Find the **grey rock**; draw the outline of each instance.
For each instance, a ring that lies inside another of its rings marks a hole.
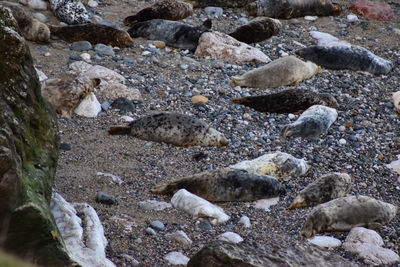
[[[206,230],[210,230],[212,229],[212,225],[210,224],[208,220],[203,220],[205,221],[200,222],[199,227],[202,229]]]
[[[147,228],[146,228],[145,232],[150,235],[156,236],[157,234],[155,231],[155,230],[150,227],[149,227]]]
[[[101,56],[114,56],[115,54],[115,53],[111,47],[104,44],[98,43],[100,44],[96,44],[94,48],[97,53]]]
[[[117,202],[116,198],[112,195],[108,194],[104,192],[98,192],[95,200],[100,203],[106,204],[110,204],[111,205],[117,203]]]
[[[243,17],[239,19],[239,22],[243,24],[247,24],[248,23],[248,19],[247,18],[243,18]]]
[[[128,57],[124,57],[123,60],[125,62],[133,65],[138,63],[137,62],[137,61]]]
[[[92,46],[90,42],[86,41],[79,41],[75,42],[72,42],[70,46],[71,50],[78,51],[83,51],[92,50]]]
[[[71,145],[67,143],[62,142],[61,144],[60,142],[60,150],[62,150],[66,151],[71,150]]]
[[[96,54],[97,55],[95,55],[91,58],[96,61],[98,61],[102,60],[102,56],[101,58],[100,56]]]
[[[183,70],[187,70],[189,67],[189,65],[185,64],[180,64],[179,67]]]
[[[126,112],[134,112],[135,110],[135,106],[132,101],[128,99],[123,97],[120,97],[114,101],[111,105],[113,108],[118,109],[123,113]]]
[[[150,222],[150,225],[157,230],[161,231],[165,230],[165,226],[161,221],[157,220]]]
[[[105,111],[107,111],[109,109],[110,105],[111,104],[107,101],[106,101],[101,104],[101,108]]]
[[[210,17],[214,17],[216,18],[222,15],[223,13],[223,9],[219,7],[214,7],[210,6],[205,8],[204,7],[204,12]]]

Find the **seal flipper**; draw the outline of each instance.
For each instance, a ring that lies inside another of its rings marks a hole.
[[[204,27],[208,29],[211,29],[212,27],[212,20],[210,19],[208,19],[204,21],[202,25]]]
[[[131,131],[131,129],[130,127],[120,126],[113,126],[109,128],[108,133],[111,135],[129,135]]]

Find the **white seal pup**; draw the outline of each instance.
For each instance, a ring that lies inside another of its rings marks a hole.
[[[268,64],[250,71],[240,76],[233,76],[231,79],[231,86],[234,87],[239,86],[257,88],[276,88],[287,85],[291,85],[303,80],[307,79],[320,72],[320,68],[312,62],[305,62],[293,56],[287,56],[275,60]]]
[[[197,48],[200,36],[211,29],[212,24],[211,20],[207,20],[200,26],[192,26],[185,24],[181,22],[159,19],[150,20],[136,23],[128,30],[128,32],[132,38],[142,37],[143,38],[153,40],[163,41],[169,46],[178,48],[183,49],[187,49],[193,51]]]
[[[293,137],[301,137],[307,139],[316,140],[322,134],[326,133],[330,126],[334,123],[337,118],[338,114],[336,110],[332,108],[321,105],[313,105],[301,114],[299,118],[294,122],[283,127],[280,134],[282,138]]]
[[[24,9],[20,4],[10,2],[6,1],[0,1],[0,6],[6,7],[10,9],[13,16],[17,22],[19,28],[24,38],[31,41],[48,42],[50,38],[50,31],[48,27],[43,23],[34,18],[32,14]]]
[[[271,176],[265,175],[259,175],[242,170],[230,168],[221,168],[212,171],[204,172],[173,181],[169,183],[158,185],[152,188],[152,193],[163,194],[172,194],[183,188],[194,194],[210,201],[220,202],[235,201],[252,201],[265,198],[270,198],[279,196],[285,194],[285,190],[281,183],[278,180]]]
[[[80,24],[84,23],[89,22],[90,16],[84,5],[78,0],[49,0],[51,8],[56,16],[62,21],[70,25]]]
[[[395,217],[398,209],[396,206],[367,196],[352,196],[346,197],[338,198],[317,206],[312,210],[302,228],[300,234],[307,238],[311,238],[317,233],[329,231],[348,231],[355,227],[378,228],[387,223]]]
[[[336,198],[343,197],[350,191],[352,183],[352,179],[348,174],[344,173],[339,173],[335,172],[333,173],[329,173],[321,177],[304,188],[296,197],[293,202],[288,208],[291,209],[310,206],[314,206],[318,204],[324,203]]]
[[[138,22],[150,20],[155,19],[163,19],[176,21],[179,20],[184,19],[189,16],[193,13],[193,8],[192,4],[184,2],[177,0],[160,0],[151,6],[143,9],[138,12],[134,15],[126,17],[123,22],[125,26],[129,26],[130,27],[134,24]]]
[[[282,24],[279,20],[266,17],[258,17],[244,25],[240,26],[231,33],[228,34],[237,40],[248,44],[263,41],[270,38],[275,35],[279,34],[282,28]]]
[[[393,63],[378,56],[377,56],[365,48],[358,46],[352,46],[348,47],[344,46],[320,46],[316,45],[301,49],[296,51],[296,54],[305,59],[313,62],[323,67],[330,69],[347,69],[357,71],[365,71],[377,75],[389,73],[393,67]]]
[[[145,140],[172,144],[176,146],[226,146],[228,142],[222,133],[211,127],[203,121],[199,120],[192,116],[176,113],[159,112],[142,117],[130,123],[127,127],[119,126],[110,127],[109,134],[114,135],[128,135]]]

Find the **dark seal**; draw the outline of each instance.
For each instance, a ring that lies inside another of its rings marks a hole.
[[[236,30],[229,34],[231,36],[237,40],[248,44],[263,41],[270,38],[275,35],[279,34],[280,30],[282,29],[282,25],[280,21],[275,19],[264,17],[260,17],[253,20],[248,23],[237,28]]]

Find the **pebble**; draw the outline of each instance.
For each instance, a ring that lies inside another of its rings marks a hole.
[[[180,64],[179,67],[183,70],[187,70],[189,67],[189,65],[187,64]]]
[[[346,127],[342,125],[340,127],[339,125],[339,130],[340,132],[344,132],[346,129]]]
[[[166,47],[166,45],[164,41],[156,41],[158,40],[152,42],[155,47],[162,49]]]
[[[92,50],[93,47],[92,46],[90,42],[86,41],[79,41],[71,43],[70,48],[71,50],[78,51],[83,51]]]
[[[86,53],[82,53],[80,56],[83,60],[89,63],[91,62],[91,58],[90,54]]]
[[[151,52],[149,51],[144,51],[143,50],[142,55],[145,56],[151,55]]]
[[[155,229],[160,231],[164,231],[165,230],[165,226],[161,221],[157,220],[150,222],[150,225]]]
[[[180,244],[184,246],[190,246],[192,243],[192,241],[187,235],[184,231],[178,230],[178,231],[164,235],[166,239]]]
[[[247,18],[243,18],[243,17],[239,19],[239,22],[243,24],[247,24],[248,23],[248,19]]]
[[[60,145],[60,150],[68,151],[71,150],[71,145],[69,143],[61,142]]]
[[[89,0],[87,4],[89,7],[94,8],[98,7],[98,5],[97,1],[91,0]]]
[[[105,101],[101,104],[101,108],[105,111],[106,111],[110,108],[111,104],[107,101]]]
[[[297,117],[295,115],[290,113],[289,115],[288,113],[288,119],[291,120],[295,119]]]
[[[96,54],[96,55],[93,56],[92,59],[98,61],[102,60],[103,58]]]
[[[91,93],[82,100],[76,108],[75,107],[74,113],[80,116],[83,116],[88,118],[92,118],[97,116],[101,110],[101,105],[97,99],[94,93]]]
[[[243,238],[239,235],[233,232],[226,232],[222,234],[218,236],[217,235],[217,239],[223,241],[235,244],[239,243],[243,241]]]
[[[342,138],[340,140],[339,138],[339,143],[340,145],[344,145],[348,142],[344,139]]]
[[[219,7],[215,7],[209,6],[204,8],[204,12],[206,13],[208,17],[212,17],[217,18],[223,14],[223,9]]]
[[[119,109],[121,113],[122,112],[134,112],[136,108],[132,101],[128,99],[123,97],[120,97],[118,98],[112,102],[111,106],[116,109]]]
[[[157,234],[154,229],[153,229],[150,227],[149,227],[145,229],[145,232],[150,235],[156,236]]]
[[[208,220],[204,220],[200,222],[199,227],[202,229],[206,230],[210,230],[212,229],[212,225],[210,224]]]
[[[123,60],[125,62],[129,64],[133,64],[131,65],[137,64],[137,61],[134,59],[127,57],[123,57],[122,61]]]
[[[270,211],[270,207],[277,204],[279,201],[279,197],[275,197],[277,198],[261,199],[256,201],[254,207],[257,209],[262,209],[266,211]]]
[[[117,203],[117,201],[115,197],[113,195],[105,193],[106,192],[98,192],[95,199],[96,201],[97,202],[105,204],[109,204],[112,205]]]
[[[318,16],[305,16],[304,19],[310,21],[316,21],[318,18]]]
[[[115,53],[112,48],[113,47],[108,46],[104,44],[98,43],[100,44],[96,44],[94,48],[97,53],[101,56],[114,56],[115,54]]]
[[[140,264],[140,262],[136,260],[136,259],[129,255],[125,253],[122,253],[121,256],[127,260],[131,266],[139,266]]]
[[[333,248],[341,246],[342,242],[338,239],[330,236],[320,236],[316,235],[311,239],[307,239],[308,241],[309,242],[320,247],[331,248]]]
[[[208,98],[200,95],[195,95],[197,96],[193,96],[191,99],[193,103],[197,103],[201,102],[206,103],[208,102]]]
[[[251,224],[250,219],[246,216],[242,216],[239,221],[238,223],[243,225],[243,227],[247,228],[251,227]]]
[[[358,17],[357,16],[353,14],[348,14],[350,15],[346,15],[348,16],[346,17],[348,22],[354,22],[358,21]]]
[[[164,259],[170,264],[175,265],[184,265],[186,266],[190,259],[180,252],[171,252],[166,255],[165,255]]]
[[[126,122],[132,122],[134,119],[132,117],[128,116],[121,116],[121,119],[125,121]]]

